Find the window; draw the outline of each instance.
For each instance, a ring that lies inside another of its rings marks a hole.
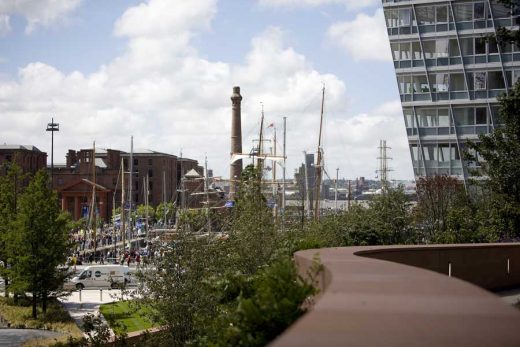
[[[464,78],[464,74],[460,73],[455,73],[457,74],[450,74],[450,91],[462,91],[466,90],[465,85]]]
[[[520,70],[513,70],[512,73],[512,83],[511,87],[512,86],[517,83],[517,82],[520,78]]]
[[[456,22],[465,21],[471,21],[473,20],[473,16],[472,14],[473,10],[472,5],[471,3],[463,3],[459,4],[455,4],[453,5],[455,17]]]
[[[133,159],[133,164],[134,166],[138,166],[138,159]]]
[[[498,53],[498,46],[497,42],[495,38],[489,38],[487,42],[488,46],[488,52],[489,54],[493,54]]]
[[[460,42],[462,53],[462,55],[466,56],[469,55],[473,55],[473,38],[462,38],[461,37]]]
[[[418,60],[423,59],[421,47],[419,42],[417,41],[413,42],[412,41],[412,45],[413,59]]]
[[[411,43],[400,43],[400,60],[409,60],[411,59],[410,44]]]
[[[399,86],[400,94],[411,94],[411,76],[398,76],[398,82]]]
[[[491,2],[492,10],[494,18],[505,18],[510,17],[510,15],[509,11],[503,4],[495,2]]]
[[[415,75],[417,76],[413,76],[414,92],[417,93],[427,93],[430,91],[426,75]]]
[[[399,48],[399,44],[397,43],[391,43],[391,47],[393,59],[394,61],[398,61],[400,59]]]
[[[153,177],[153,171],[154,170],[150,169],[148,171],[148,177]]]
[[[488,83],[489,89],[505,89],[503,76],[501,71],[489,71],[488,74]]]
[[[397,27],[397,10],[385,10],[386,23],[388,28],[393,28]]]
[[[435,41],[423,41],[423,45],[424,55],[426,59],[430,59],[435,58]]]
[[[449,49],[450,57],[456,57],[460,56],[460,52],[457,40],[455,39],[450,39],[449,42]]]
[[[475,38],[475,47],[474,45],[475,50],[475,54],[486,54],[486,39],[482,37],[477,37],[479,38]]]
[[[446,5],[444,5],[436,7],[436,13],[437,23],[447,23],[448,21],[448,9]]]
[[[487,111],[485,107],[477,107],[475,110],[475,123],[479,125],[486,124],[487,124]]]
[[[417,17],[418,25],[428,25],[435,24],[435,7],[433,6],[419,6],[417,7],[416,8],[416,13]]]
[[[474,89],[477,90],[485,90],[486,88],[486,72],[475,72],[474,75]]]
[[[419,153],[417,145],[411,145],[410,148],[412,159],[413,162],[416,162],[420,160],[419,155]]]
[[[413,128],[414,126],[414,121],[413,110],[411,109],[404,109],[404,112],[405,124],[407,128]]]
[[[433,92],[444,92],[448,91],[448,87],[449,75],[446,73],[438,73],[433,75],[432,74],[433,80]]]
[[[450,160],[450,149],[448,144],[439,144],[438,148],[439,152],[439,162],[449,162]]]
[[[442,57],[448,57],[448,46],[449,40],[447,39],[438,39],[434,42],[436,42],[436,47],[435,51],[436,55],[437,58]]]
[[[417,111],[417,115],[419,124],[419,127],[434,127],[438,126],[437,113],[435,109],[423,109]]]
[[[485,4],[482,2],[478,2],[473,4],[474,6],[474,19],[485,19]]]
[[[405,26],[410,26],[411,9],[400,9],[399,12],[399,19],[398,17],[400,27]]]
[[[153,159],[148,159],[148,165],[151,166],[153,165]]]
[[[453,113],[454,111],[454,116],[455,124],[458,126],[463,126],[474,125],[474,121],[473,108],[454,108]]]
[[[438,126],[441,127],[449,127],[450,123],[449,114],[449,109],[438,109]]]

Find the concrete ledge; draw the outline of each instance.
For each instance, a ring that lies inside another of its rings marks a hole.
[[[488,289],[520,287],[520,244],[475,244],[465,245],[363,247],[332,248],[301,251],[294,255],[300,273],[304,276],[312,265],[312,260],[318,255],[324,270],[319,279],[319,284],[322,292],[313,309],[299,320],[277,339],[273,342],[272,346],[513,346],[520,346],[520,311],[506,304],[493,294],[466,281],[471,282]],[[450,266],[452,278],[447,276]]]

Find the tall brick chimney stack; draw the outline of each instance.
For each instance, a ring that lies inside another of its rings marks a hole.
[[[232,115],[231,138],[231,155],[239,153],[242,153],[242,145],[241,122],[241,105],[242,97],[240,93],[240,87],[236,85],[233,89],[233,93],[231,97],[232,105]],[[230,167],[230,186],[229,199],[234,200],[237,189],[238,181],[240,178],[242,171],[242,158],[232,163]]]

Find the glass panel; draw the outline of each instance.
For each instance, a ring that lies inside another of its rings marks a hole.
[[[423,41],[423,45],[424,55],[426,59],[431,59],[435,57],[435,41]]]
[[[400,94],[411,94],[412,90],[411,81],[411,76],[398,76],[398,80],[400,92]]]
[[[488,53],[491,54],[498,53],[498,47],[496,39],[494,37],[490,37],[488,40]]]
[[[437,6],[436,9],[436,13],[437,23],[446,23],[448,19],[448,9],[446,5],[441,5],[443,6]]]
[[[458,74],[450,74],[450,91],[463,91],[467,89],[465,89],[464,74],[460,73],[456,73]]]
[[[444,92],[448,91],[448,87],[449,75],[446,73],[440,73],[436,74],[432,74],[432,83],[434,83],[432,91],[435,92]]]
[[[411,146],[410,147],[412,157],[412,161],[417,162],[419,159],[418,153],[419,154],[417,145],[413,145]]]
[[[474,75],[474,89],[477,90],[485,90],[486,88],[486,73],[484,72],[475,72]]]
[[[477,124],[487,124],[487,109],[484,107],[477,107],[475,110],[475,117],[476,115],[475,122]]]
[[[399,22],[399,26],[410,26],[411,9],[399,9],[399,19],[398,17]]]
[[[457,22],[464,21],[472,21],[473,19],[472,14],[473,10],[472,6],[473,7],[471,3],[464,3],[460,4],[454,4],[453,6],[455,15],[455,19]]]
[[[505,89],[503,76],[501,71],[489,71],[488,74],[488,83],[489,89]]]
[[[476,38],[475,39],[475,44],[474,48],[475,50],[475,54],[486,54],[486,39],[482,37],[478,37]]]
[[[448,39],[437,39],[436,42],[436,57],[448,57]]]
[[[438,126],[437,115],[437,113],[435,109],[420,109],[418,110],[417,111],[417,115],[419,124],[417,125],[420,127],[434,127]]]
[[[449,109],[438,109],[438,126],[441,127],[447,127],[450,125],[449,114]]]
[[[412,42],[413,59],[418,60],[423,58],[421,49],[420,44],[418,41],[414,41],[416,42]]]
[[[403,60],[410,60],[411,58],[410,47],[410,43],[400,43],[400,59]]]
[[[450,156],[451,160],[460,160],[460,157],[458,149],[456,145],[457,144],[452,144],[450,148]],[[461,163],[456,163],[459,164]]]
[[[435,24],[435,7],[431,6],[418,6],[415,11],[417,16],[417,20],[419,25],[426,25]]]
[[[439,144],[439,162],[448,162],[451,160],[450,157],[450,151],[449,144]]]
[[[385,10],[386,23],[388,28],[397,27],[397,10]]]
[[[512,85],[516,84],[517,82],[520,78],[520,70],[513,70],[512,75]]]
[[[461,126],[474,125],[474,119],[473,108],[453,108],[455,124],[458,126]]]
[[[399,44],[397,43],[391,43],[391,47],[393,59],[394,61],[398,61],[399,59]]]
[[[450,57],[455,57],[460,56],[460,52],[457,40],[455,39],[450,39],[449,42],[449,47]]]
[[[474,3],[474,18],[477,19],[485,19],[485,6],[483,2],[476,2],[478,3]]]
[[[405,124],[407,128],[413,128],[414,126],[414,121],[413,110],[411,109],[404,109],[403,111],[405,120]]]
[[[510,13],[509,11],[503,4],[495,2],[492,2],[491,4],[494,18],[503,18],[510,17]]]
[[[469,55],[473,55],[473,38],[462,38],[461,37],[460,42],[462,53],[462,55],[466,56]]]
[[[428,93],[429,91],[429,87],[426,75],[415,75],[417,76],[413,76],[414,90],[414,92],[419,93]]]

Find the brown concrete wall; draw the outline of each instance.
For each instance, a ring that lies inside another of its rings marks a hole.
[[[491,289],[518,285],[520,244],[488,244],[481,245],[358,247],[319,249],[296,252],[295,258],[300,274],[305,276],[313,265],[313,259],[318,256],[324,269],[319,279],[321,292],[314,307],[270,345],[275,346],[516,346],[520,346],[520,312],[491,293],[465,281],[470,281]],[[447,265],[452,262],[452,276],[460,276],[465,280],[447,276]],[[505,261],[510,258],[510,273],[507,274]]]
[[[405,247],[401,246],[359,251],[357,255],[419,267],[444,274],[448,274],[450,263],[452,276],[469,282],[489,290],[496,290],[520,287],[520,246],[516,244],[507,245],[501,244],[470,244],[468,245],[446,245]],[[509,261],[509,273],[508,270],[508,259]]]

